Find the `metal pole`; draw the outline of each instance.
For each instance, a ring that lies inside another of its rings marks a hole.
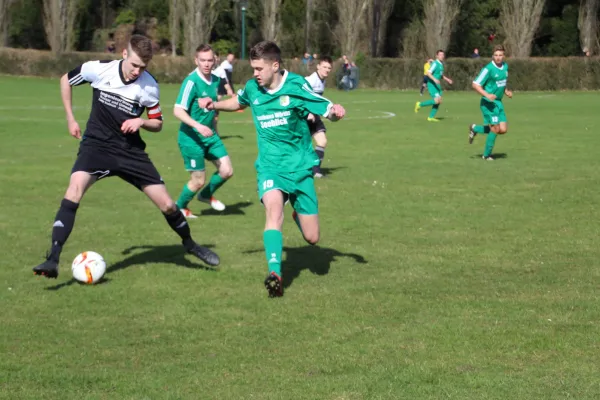
[[[241,47],[242,45],[241,54],[241,59],[244,60],[245,58],[246,43],[245,22],[245,18],[246,8],[243,4],[241,8],[242,16],[242,28]]]

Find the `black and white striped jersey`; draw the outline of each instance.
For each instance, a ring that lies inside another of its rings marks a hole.
[[[144,150],[145,144],[137,132],[124,135],[120,128],[125,120],[141,117],[146,108],[149,119],[163,119],[159,103],[159,90],[158,83],[151,74],[145,71],[134,81],[125,81],[121,67],[123,60],[115,60],[113,61],[91,61],[83,64],[68,73],[69,84],[73,86],[90,83],[93,89],[92,107],[85,131],[84,137],[122,147],[132,147]]]

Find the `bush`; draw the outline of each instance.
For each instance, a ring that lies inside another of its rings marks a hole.
[[[546,58],[512,59],[507,60],[510,66],[509,87],[514,90],[600,90],[600,58],[571,58]],[[66,53],[59,56],[47,51],[1,48],[0,53],[0,73],[12,75],[30,75],[46,77],[58,77],[85,61],[97,59],[112,59],[120,57],[120,54],[95,53]],[[366,58],[360,62],[360,87],[383,89],[416,90],[422,81],[423,60],[407,59],[376,59]],[[162,83],[180,83],[195,66],[187,57],[173,57],[156,55],[150,66],[150,71]],[[445,72],[455,81],[453,86],[444,86],[449,90],[470,90],[471,83],[481,68],[489,61],[485,59],[457,59],[448,59]],[[252,76],[252,69],[247,60],[238,60],[235,65],[233,79],[238,85]],[[307,76],[314,70],[314,65],[307,70],[299,60],[286,60],[283,65],[289,70]],[[327,83],[330,88],[337,87],[336,74],[342,64],[337,60]]]

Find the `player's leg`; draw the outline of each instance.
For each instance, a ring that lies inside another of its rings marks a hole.
[[[167,222],[173,231],[181,238],[183,246],[187,251],[211,266],[219,265],[220,261],[218,255],[207,248],[199,245],[192,239],[190,229],[185,217],[176,204],[169,195],[164,184],[151,184],[143,186],[141,189],[160,210],[163,214]]]
[[[422,96],[424,91],[427,87],[427,83],[428,77],[424,75],[420,90],[420,95]]]
[[[189,226],[185,217],[177,205],[169,195],[160,175],[146,153],[142,151],[135,152],[131,151],[120,155],[119,168],[117,175],[121,178],[144,192],[150,199],[161,211],[170,227],[179,236],[186,251],[194,255],[206,263],[213,266],[219,264],[219,257],[207,248],[200,246],[192,239]]]
[[[205,183],[205,164],[204,160],[205,154],[204,148],[199,144],[194,142],[185,144],[180,143],[179,146],[185,169],[190,173],[190,179],[183,187],[177,201],[177,205],[182,211],[187,218],[198,218],[190,210],[188,207],[189,202],[193,200],[194,196],[201,190]]]
[[[285,202],[288,200],[288,194],[286,190],[286,182],[280,174],[260,173],[257,180],[259,197],[265,208],[265,226],[263,234],[263,240],[268,270],[268,274],[264,282],[266,288],[270,297],[278,297],[283,295],[283,287],[282,280],[281,265],[283,246],[282,227],[284,218],[283,211]]]
[[[439,87],[432,82],[428,81],[426,85],[429,93],[431,95],[432,99],[420,102],[417,102],[415,106],[415,113],[417,113],[422,107],[435,106],[436,104],[436,97],[439,96],[440,92]]]
[[[55,217],[52,229],[51,240],[51,247],[45,261],[41,264],[33,268],[34,274],[54,278],[58,277],[58,265],[63,245],[65,244],[73,229],[77,210],[80,202],[88,188],[96,181],[97,177],[81,170],[71,174],[69,185]]]
[[[315,152],[319,159],[319,164],[313,167],[313,173],[314,177],[319,178],[325,177],[322,173],[321,168],[322,162],[324,158],[325,150],[327,143],[326,128],[323,122],[320,117],[316,116],[315,122],[309,122],[309,129],[311,133],[315,143]]]
[[[427,120],[430,122],[438,122],[439,120],[435,118],[437,112],[439,108],[443,101],[443,99],[441,91],[437,93],[434,99],[435,104],[433,105],[428,118]]]
[[[480,105],[480,110],[482,114],[483,125],[471,124],[469,126],[469,144],[472,144],[476,135],[479,134],[483,134],[488,135],[491,131],[491,126],[494,114],[494,104],[481,98]]]
[[[298,172],[294,174],[298,177],[295,181],[294,186],[290,192],[290,200],[291,204],[294,209],[292,216],[296,224],[300,230],[306,242],[314,246],[320,240],[320,228],[318,214],[318,201],[313,178],[310,174]]]
[[[214,163],[217,169],[211,178],[209,182],[198,195],[198,200],[210,204],[212,208],[218,211],[222,211],[225,209],[225,205],[214,197],[215,192],[231,178],[233,174],[233,169],[231,160],[224,145],[220,139],[216,143],[212,144],[206,151],[206,158]]]

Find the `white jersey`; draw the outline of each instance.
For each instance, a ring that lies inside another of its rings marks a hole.
[[[224,60],[220,65],[220,67],[229,72],[232,72],[233,68],[233,66],[228,60]]]
[[[221,66],[219,66],[212,71],[212,74],[218,77],[225,82],[228,83],[227,75],[226,74],[225,69]]]
[[[312,88],[314,92],[320,95],[324,94],[325,86],[325,81],[320,78],[317,72],[315,72],[305,78],[308,81]]]

